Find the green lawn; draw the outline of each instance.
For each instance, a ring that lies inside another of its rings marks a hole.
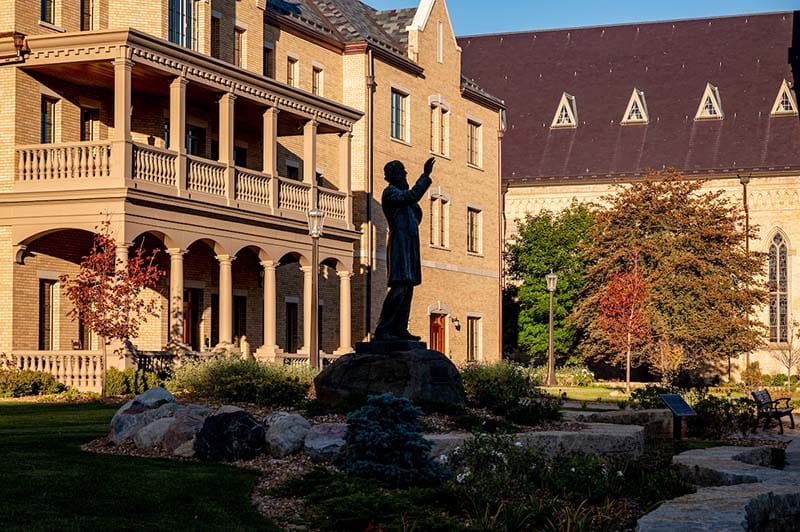
[[[258,472],[216,464],[188,463],[85,453],[78,446],[108,432],[109,420],[119,405],[83,404],[78,405],[0,402],[0,530],[20,530],[278,530],[258,514],[248,499],[258,477]]]
[[[614,403],[621,400],[626,400],[627,396],[624,393],[624,384],[620,387],[611,387],[600,385],[594,385],[583,387],[568,387],[564,386],[544,387],[540,388],[550,395],[561,396],[565,392],[567,399],[578,401],[584,401],[595,402],[597,401]],[[612,397],[611,393],[616,391],[618,395]]]

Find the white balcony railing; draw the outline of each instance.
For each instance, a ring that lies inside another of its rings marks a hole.
[[[101,385],[101,359],[102,355],[100,351],[33,351],[16,352],[10,356],[19,370],[29,370],[45,372],[51,374],[63,384],[76,388],[82,391],[90,391],[99,392]]]
[[[110,173],[110,164],[111,142],[107,141],[92,142],[49,144],[45,144],[26,146],[17,146],[16,151],[18,164],[17,171],[17,181],[30,182],[50,180],[83,179],[108,177]]]
[[[252,170],[236,167],[236,199],[262,205],[270,205],[269,182],[270,178],[268,175]]]
[[[187,190],[197,192],[218,196],[224,196],[226,190],[225,181],[226,165],[221,163],[194,156],[187,156],[188,163],[187,180]]]
[[[176,167],[177,153],[162,149],[156,148],[151,146],[133,143],[133,169],[134,179],[166,186],[176,186]]]
[[[305,183],[281,177],[279,177],[278,198],[278,208],[294,211],[303,212],[307,212],[309,208],[309,195],[310,185]]]
[[[320,188],[318,194],[319,208],[325,212],[326,216],[332,219],[345,221],[347,213],[346,208],[346,193],[333,190]]]

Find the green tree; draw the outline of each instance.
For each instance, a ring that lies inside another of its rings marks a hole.
[[[567,319],[579,299],[584,283],[586,259],[580,247],[587,242],[594,217],[586,204],[575,202],[559,213],[542,211],[535,215],[529,215],[518,224],[518,234],[513,242],[508,244],[505,252],[506,276],[509,283],[505,293],[506,309],[518,317],[515,321],[517,346],[538,362],[546,360],[548,348],[549,295],[544,276],[552,270],[558,275],[557,287],[554,296],[554,350],[556,357],[562,359],[575,354],[579,339],[578,329]],[[511,301],[517,308],[509,308]],[[514,338],[507,338],[513,344]]]
[[[701,192],[704,182],[686,179],[674,169],[649,174],[643,181],[620,187],[617,193],[603,198],[605,207],[598,210],[586,253],[591,264],[586,275],[586,296],[575,310],[575,323],[586,332],[581,345],[586,356],[606,358],[614,355],[598,324],[600,300],[612,278],[627,271],[631,251],[636,251],[648,287],[645,309],[651,333],[641,347],[643,353],[667,381],[681,370],[692,370],[717,365],[727,358],[754,350],[763,342],[764,326],[753,318],[754,313],[766,300],[766,287],[763,280],[763,256],[745,251],[744,215],[738,205],[734,205],[719,191]],[[750,237],[757,235],[753,227]]]

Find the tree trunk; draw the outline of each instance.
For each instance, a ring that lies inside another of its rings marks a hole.
[[[100,366],[100,374],[101,396],[101,400],[105,402],[106,396],[106,368],[107,346],[106,338],[103,336],[100,337],[102,348]]]
[[[631,335],[629,331],[628,336],[627,350],[626,363],[626,393],[630,395],[630,384],[631,380],[630,376],[631,370]]]

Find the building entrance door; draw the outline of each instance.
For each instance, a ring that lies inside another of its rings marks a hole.
[[[444,353],[445,353],[445,315],[441,314],[430,314],[430,349]]]
[[[203,347],[201,345],[199,324],[200,320],[200,311],[202,304],[202,289],[184,289],[183,316],[183,342],[191,347],[193,350],[198,351]]]

